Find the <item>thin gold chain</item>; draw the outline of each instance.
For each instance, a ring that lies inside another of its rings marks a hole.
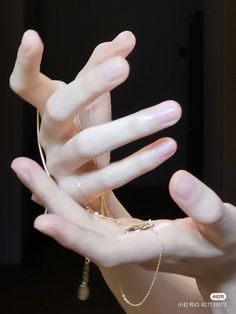
[[[124,291],[119,281],[118,279],[118,284],[121,295],[125,303],[133,307],[137,307],[142,306],[149,296],[154,285],[155,284],[158,273],[160,266],[163,254],[164,248],[159,232],[158,233],[156,229],[156,232],[152,229],[154,233],[158,236],[160,243],[160,254],[158,258],[156,269],[152,280],[147,292],[143,298],[140,302],[135,303],[129,300]],[[113,222],[117,224],[122,225],[121,224],[118,220],[111,217],[108,209],[106,203],[104,195],[103,195],[101,196],[100,197],[100,209],[101,213],[95,212],[88,206],[83,202],[86,209],[93,214],[94,214],[104,219],[108,219]],[[140,231],[147,230],[154,227],[154,225],[150,220],[146,221],[141,221],[140,223],[131,225],[130,227],[126,229],[126,233],[135,232]],[[90,125],[93,126],[93,118],[92,105],[89,105],[89,109]],[[80,190],[81,197],[83,197],[80,184],[81,183],[77,182],[77,186],[81,189]],[[96,168],[97,166],[97,158],[94,158],[93,161],[95,165]],[[82,127],[82,124],[80,120],[79,115],[78,117],[80,126]]]
[[[160,253],[158,259],[156,269],[153,278],[149,287],[145,295],[141,301],[135,303],[135,302],[130,301],[130,299],[128,298],[126,293],[125,293],[123,288],[119,282],[119,289],[122,297],[125,303],[129,305],[129,306],[136,307],[142,306],[149,296],[156,281],[160,266],[161,263],[164,250],[164,247],[158,231],[154,231],[154,229],[152,229],[154,233],[158,236],[160,243],[161,247],[160,248]]]
[[[154,233],[158,236],[160,243],[160,254],[158,258],[156,269],[152,280],[147,292],[141,301],[135,303],[129,300],[125,293],[123,288],[118,279],[118,284],[119,288],[122,298],[126,304],[133,307],[137,307],[142,306],[149,296],[154,285],[156,281],[162,258],[164,250],[164,247],[160,235],[158,231],[153,229],[154,225],[150,220],[146,221],[142,221],[139,223],[132,224],[131,226],[126,229],[126,233],[141,231],[152,229]],[[111,217],[108,209],[106,203],[104,195],[100,195],[100,199],[101,213],[95,212],[84,202],[83,193],[82,195],[81,186],[78,178],[76,183],[77,189],[80,193],[81,200],[85,208],[91,213],[103,219],[109,220],[117,224],[122,225],[117,219]],[[37,109],[36,121],[37,131],[37,141],[40,155],[41,159],[44,169],[48,176],[51,176],[48,170],[46,163],[45,157],[40,142],[39,138],[40,128],[40,115]],[[85,256],[85,263],[82,283],[79,288],[86,288],[88,289],[89,267],[90,260]],[[92,108],[90,104],[89,111],[91,127],[93,124]],[[89,290],[86,291],[81,299],[82,300],[86,300],[89,295]],[[81,128],[82,128],[82,124],[78,115],[76,118]],[[96,167],[97,165],[97,160],[95,157],[93,161]],[[45,208],[45,213],[46,215],[49,209]]]
[[[43,152],[42,146],[41,146],[39,137],[40,131],[40,115],[38,109],[36,112],[36,124],[37,138],[37,142],[40,155],[41,160],[43,165],[43,167],[48,176],[52,177],[51,176],[49,172],[46,164],[46,160]],[[46,207],[45,210],[44,214],[47,214],[48,213],[48,209]]]
[[[147,292],[141,301],[135,303],[129,300],[129,299],[124,291],[124,289],[121,284],[118,277],[118,273],[117,276],[118,285],[122,298],[126,304],[133,307],[137,307],[142,306],[149,296],[154,285],[156,281],[159,270],[163,255],[164,251],[164,247],[160,234],[157,229],[157,227],[155,228],[154,229],[155,225],[150,219],[146,221],[140,221],[142,222],[132,224],[132,225],[127,228],[125,232],[127,233],[151,230],[157,235],[160,243],[160,253],[158,258],[156,267],[154,275],[150,285],[147,291]],[[113,218],[107,217],[100,215],[98,215],[102,218],[107,219],[112,219],[112,221],[122,225],[119,221]],[[109,212],[106,205],[105,198],[102,199],[103,203],[104,201],[103,207],[106,207],[106,211]]]
[[[37,142],[40,155],[43,166],[44,169],[48,176],[51,176],[46,165],[46,161],[44,155],[42,147],[40,143],[39,137],[40,131],[40,115],[38,110],[37,109],[36,118],[36,122],[37,138]]]

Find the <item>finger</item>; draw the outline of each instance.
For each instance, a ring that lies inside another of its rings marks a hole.
[[[13,90],[14,91],[25,100],[33,105],[37,108],[42,112],[43,111],[47,101],[54,91],[58,89],[61,85],[61,82],[51,80],[51,79],[41,73],[40,72],[40,66],[42,58],[43,50],[43,44],[39,36],[36,31],[31,30],[27,30],[23,36],[21,44],[19,48],[15,65],[12,73],[10,79],[10,85]]]
[[[133,49],[135,45],[135,37],[130,31],[126,31],[121,33],[111,42],[102,43],[96,47],[89,60],[83,69],[78,75],[76,79],[83,75],[97,65],[103,63],[114,56],[118,56],[126,58]],[[83,129],[92,126],[101,124],[111,120],[111,109],[110,94],[108,93],[98,99],[91,105],[90,110],[92,111],[92,115],[87,113],[86,109],[80,111],[79,116]],[[107,164],[106,162],[109,156],[100,156],[96,161],[99,165],[101,168],[103,164]]]
[[[235,242],[235,226],[236,215],[235,211],[225,206],[218,196],[208,187],[196,178],[185,171],[178,171],[172,178],[170,182],[170,194],[174,200],[184,212],[195,220],[199,225],[203,227],[203,232],[204,232],[211,236],[212,240],[218,240],[219,239],[218,244],[232,243]]]
[[[83,75],[90,70],[95,66],[102,63],[115,56],[119,56],[125,58],[128,56],[133,49],[136,43],[136,40],[134,35],[129,31],[125,31],[121,33],[112,41],[110,42],[105,42],[98,45],[93,52],[90,58],[85,66],[80,72],[77,77],[78,78],[82,75]]]
[[[40,204],[49,210],[49,212],[55,213],[60,215],[66,219],[70,221],[76,221],[79,225],[83,226],[84,224],[88,226],[88,228],[92,228],[92,221],[88,212],[85,210],[58,187],[54,181],[47,175],[37,163],[27,158],[18,158],[13,161],[11,166],[14,171],[22,183],[29,189]]]
[[[106,152],[110,152],[115,149],[141,138],[157,132],[176,123],[180,119],[181,113],[181,108],[176,102],[168,101],[163,103],[114,121],[84,130],[67,142],[58,152],[56,160],[53,160],[53,166],[48,159],[51,170],[52,168],[56,174],[71,173],[79,167],[85,164],[90,160]]]
[[[129,73],[129,66],[126,60],[120,57],[114,57],[106,62],[95,67],[86,74],[78,79],[72,82],[62,89],[57,91],[49,100],[43,118],[42,125],[41,138],[48,138],[57,140],[62,138],[71,126],[71,123],[80,109],[87,106],[100,96],[108,92],[125,81]]]
[[[37,163],[30,159],[21,157],[14,160],[11,166],[14,171],[20,180],[35,196],[38,202],[46,208],[51,213],[59,215],[63,218],[75,224],[79,227],[88,231],[92,231],[96,234],[101,234],[100,230],[104,230],[106,234],[110,232],[113,234],[119,234],[120,230],[119,226],[110,220],[107,221],[94,214],[92,214],[77,203],[67,194],[62,190],[59,187],[43,170]]]
[[[101,218],[86,211],[59,188],[55,183],[36,163],[29,159],[25,158],[16,158],[12,164],[12,168],[20,179],[42,203],[47,209],[61,217],[49,214],[41,216],[35,221],[35,227],[39,230],[53,237],[63,245],[75,251],[90,257],[94,260],[102,261],[105,255],[107,256],[108,252],[107,247],[109,240],[108,233],[112,237],[122,232],[119,226],[113,222]],[[107,241],[103,242],[103,238],[107,239]]]
[[[59,216],[50,214],[40,216],[36,219],[34,225],[36,229],[52,238],[65,247],[87,257],[97,264],[107,267],[112,267],[120,264],[137,262],[143,262],[151,259],[159,255],[162,249],[160,241],[156,232],[142,232],[127,235],[121,229],[117,231],[116,225],[113,225],[115,232],[106,234],[103,232],[100,233],[82,228],[71,222]],[[105,221],[105,225],[109,225],[109,221]],[[145,253],[140,255],[140,251]]]
[[[100,266],[113,267],[121,264],[140,263],[149,262],[150,269],[155,270],[160,260],[160,270],[162,271],[181,274],[192,277],[199,276],[199,269],[193,262],[189,263],[189,259],[197,258],[197,260],[211,257],[214,254],[219,254],[216,250],[209,245],[204,245],[199,242],[199,237],[182,228],[176,228],[172,221],[164,220],[155,221],[155,226],[149,230],[137,232],[126,233],[124,229],[106,220],[102,220],[103,224],[103,229],[96,228],[95,221],[92,230],[81,226],[60,216],[48,214],[37,217],[34,225],[37,230],[53,238],[63,246],[87,257]],[[97,218],[96,222],[102,219]]]
[[[111,100],[110,93],[108,92],[99,97],[87,107],[86,107],[79,111],[79,114],[75,116],[74,122],[76,125],[78,131],[94,126],[107,122],[111,120]]]
[[[107,122],[111,121],[112,117],[111,108],[111,97],[110,93],[106,93],[96,100],[95,103],[91,104],[90,111],[90,116],[89,127],[103,124]],[[93,159],[93,163],[95,164],[95,168],[102,168],[108,165],[110,161],[110,153],[108,152],[103,153],[105,154],[101,154]]]
[[[68,176],[60,178],[58,181],[61,187],[69,193],[70,193],[73,198],[81,202],[81,192],[85,203],[90,203],[98,198],[99,196],[104,194],[109,191],[119,187],[149,171],[150,171],[158,166],[175,153],[176,149],[176,143],[174,140],[167,138],[163,138],[132,155],[118,162],[113,163],[104,168],[87,173],[77,178]],[[78,181],[80,185],[78,191]]]
[[[64,218],[57,215],[48,214],[40,216],[36,219],[34,223],[34,227],[41,232],[49,236],[54,239],[60,244],[65,247],[82,255],[87,257],[96,263],[101,261],[101,253],[99,252],[99,248],[104,239],[102,235],[98,232],[94,232],[94,230],[90,230],[86,229],[86,225],[84,228],[78,226],[75,222],[69,221]]]
[[[83,110],[80,111],[79,115],[77,115],[74,121],[77,129],[77,135],[81,130],[105,123],[109,121],[111,121],[111,97],[110,93],[106,93],[97,99],[89,106]],[[95,168],[102,168],[109,164],[110,160],[110,154],[111,153],[107,152],[93,159],[92,163]],[[57,163],[58,158],[55,162]]]

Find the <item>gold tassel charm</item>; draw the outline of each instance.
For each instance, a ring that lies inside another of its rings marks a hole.
[[[80,286],[78,287],[78,291],[77,296],[80,301],[85,301],[89,298],[90,292],[89,285],[88,287],[89,279],[90,261],[87,257],[85,259],[82,276],[82,282]]]

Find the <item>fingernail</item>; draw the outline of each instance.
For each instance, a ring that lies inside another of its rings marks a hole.
[[[31,45],[30,47],[30,41],[29,41],[27,36],[25,33],[22,38],[21,44],[21,48],[24,53],[27,53],[30,49]]]
[[[124,70],[124,65],[125,61],[120,57],[115,57],[103,64],[102,69],[102,74],[105,79],[110,80],[114,80],[120,77]]]
[[[25,169],[21,168],[16,168],[12,166],[11,167],[13,171],[14,171],[21,182],[28,187],[29,186],[31,182],[31,178],[29,174]]]
[[[120,33],[113,39],[113,42],[115,42],[119,40],[119,39],[123,37],[123,33],[124,32]]]
[[[176,149],[176,144],[174,140],[170,139],[165,139],[164,141],[159,144],[155,147],[155,153],[156,153],[162,157],[162,158],[166,158],[171,156],[175,153]]]
[[[37,217],[35,221],[34,222],[34,228],[38,230],[39,231],[41,231],[48,228],[48,221],[47,217],[48,219],[47,215],[45,215]]]
[[[187,201],[191,199],[197,188],[197,180],[191,175],[187,173],[183,173],[185,174],[180,175],[174,184],[174,192],[176,195],[178,197],[184,201]]]
[[[25,32],[22,38],[21,44],[21,48],[24,53],[26,53],[30,50],[32,45],[31,42],[31,37],[30,32],[29,30]]]
[[[180,117],[180,107],[176,102],[172,101],[168,101],[160,104],[156,106],[155,110],[153,110],[152,115],[152,117],[160,123],[165,123],[175,120],[179,117]]]

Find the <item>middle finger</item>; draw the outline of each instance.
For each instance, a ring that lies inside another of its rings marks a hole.
[[[109,152],[128,143],[149,135],[159,131],[176,123],[179,119],[181,115],[181,108],[175,101],[167,101],[165,102],[130,115],[101,125],[84,130],[70,140],[58,151],[56,160],[47,159],[50,166],[54,173],[60,174],[71,173],[79,167],[85,164],[90,160],[104,153]]]

